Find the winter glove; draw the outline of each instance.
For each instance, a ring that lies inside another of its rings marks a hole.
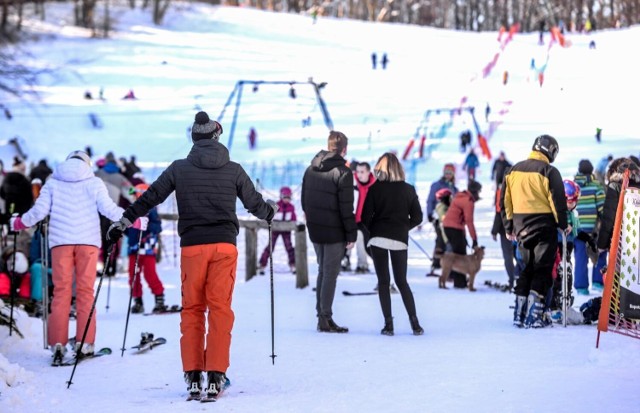
[[[429,223],[433,223],[434,219],[432,215],[428,215],[427,218]]]
[[[22,221],[20,216],[17,215],[19,214],[14,214],[10,219],[10,225],[11,231],[16,232],[18,232],[27,228],[29,228],[25,225],[24,225]]]
[[[474,239],[472,243],[472,248],[474,249],[478,247],[478,243],[477,239]]]
[[[113,222],[109,228],[106,235],[108,249],[112,245],[118,242],[119,239],[123,236],[124,232],[128,227],[133,224],[126,218],[122,217],[119,221]]]
[[[139,230],[146,231],[148,227],[149,218],[147,217],[140,217],[133,223],[132,227]]]
[[[271,223],[276,213],[278,212],[279,208],[279,207],[275,201],[269,199],[266,202],[272,209],[266,219],[267,222]]]

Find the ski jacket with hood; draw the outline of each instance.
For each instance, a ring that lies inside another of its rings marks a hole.
[[[315,243],[324,244],[343,242],[355,242],[357,237],[357,228],[353,209],[354,197],[354,180],[352,171],[347,167],[345,159],[340,155],[331,151],[322,150],[314,157],[303,178],[301,200],[302,208],[306,216],[306,221],[311,241]]]
[[[506,234],[515,233],[519,239],[526,238],[544,228],[559,228],[564,230],[568,227],[567,216],[567,204],[562,177],[558,170],[549,163],[548,159],[542,152],[532,151],[527,159],[516,164],[507,172],[503,185],[500,203],[500,207]]]
[[[259,219],[267,219],[273,216],[273,209],[256,190],[252,182],[240,164],[230,161],[229,152],[221,143],[211,139],[195,141],[187,158],[174,161],[142,195],[135,203],[128,207],[123,216],[131,222],[147,214],[150,209],[161,203],[175,190],[178,212],[178,232],[181,239],[180,243],[182,247],[205,244],[220,243],[236,244],[236,239],[239,232],[239,224],[236,212],[236,199],[239,199],[247,210]]]
[[[45,183],[33,207],[22,216],[22,222],[29,228],[50,215],[49,230],[49,244],[51,248],[63,245],[84,245],[101,246],[100,214],[113,221],[119,220],[123,212],[109,196],[107,189],[103,181],[95,176],[89,164],[79,159],[72,158],[58,165],[53,173]]]
[[[474,223],[474,216],[475,200],[469,191],[465,190],[466,191],[459,192],[454,196],[442,222],[442,226],[445,228],[452,228],[465,231],[465,227],[469,229],[469,234],[473,241],[477,241],[477,235]]]

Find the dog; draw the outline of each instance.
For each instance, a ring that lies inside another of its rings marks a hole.
[[[474,287],[474,283],[476,275],[480,270],[482,261],[484,257],[484,246],[475,247],[472,255],[463,255],[450,252],[445,252],[440,260],[442,271],[442,273],[439,278],[439,288],[447,289],[446,282],[452,270],[469,275],[468,286],[469,290],[473,292],[477,290]]]

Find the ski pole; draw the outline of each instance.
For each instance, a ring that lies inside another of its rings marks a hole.
[[[105,266],[100,276],[98,285],[90,312],[84,330],[78,352],[81,352],[85,342],[89,327],[91,323],[94,312],[101,288],[103,280],[107,267]],[[67,382],[67,389],[69,389],[78,364],[78,354],[76,354],[74,365],[69,379]],[[108,249],[106,262],[110,259],[112,254],[115,250],[115,244],[112,244]]]
[[[46,218],[45,221],[41,221],[39,231],[40,229],[41,269],[41,278],[42,300],[43,314],[42,312],[43,328],[43,341],[44,349],[47,349],[48,325],[48,242],[46,234]]]
[[[133,290],[138,280],[139,274],[138,275],[139,269],[138,267],[139,263],[140,250],[142,241],[143,230],[139,230],[140,234],[138,240],[138,249],[136,253],[134,269],[134,273],[132,278],[129,301],[126,319],[125,326],[122,348],[121,349],[121,358],[123,356],[125,349],[127,333],[130,315],[131,311],[131,307],[133,296]]]
[[[13,239],[14,247],[12,261],[13,264],[12,269],[10,276],[11,305],[10,318],[10,336],[12,335],[14,322],[13,312],[15,303],[15,296],[16,292],[14,288],[14,280],[16,272],[15,269],[17,249],[17,237],[18,233],[14,231]]]
[[[270,288],[271,310],[271,344],[272,352],[270,357],[272,358],[272,365],[276,364],[275,363],[275,349],[274,326],[274,294],[273,271],[273,255],[272,224],[270,220],[268,223],[269,251],[270,275]]]
[[[432,257],[431,257],[425,249],[409,234],[409,239],[416,245],[418,249],[426,255],[429,260],[433,261]]]

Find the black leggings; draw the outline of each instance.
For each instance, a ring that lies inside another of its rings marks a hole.
[[[391,306],[390,285],[389,256],[390,256],[393,270],[395,284],[399,291],[409,317],[416,316],[416,311],[414,298],[411,290],[407,282],[407,263],[408,255],[407,250],[389,250],[373,246],[371,247],[372,257],[378,280],[378,293],[383,315],[386,318],[392,316]]]

